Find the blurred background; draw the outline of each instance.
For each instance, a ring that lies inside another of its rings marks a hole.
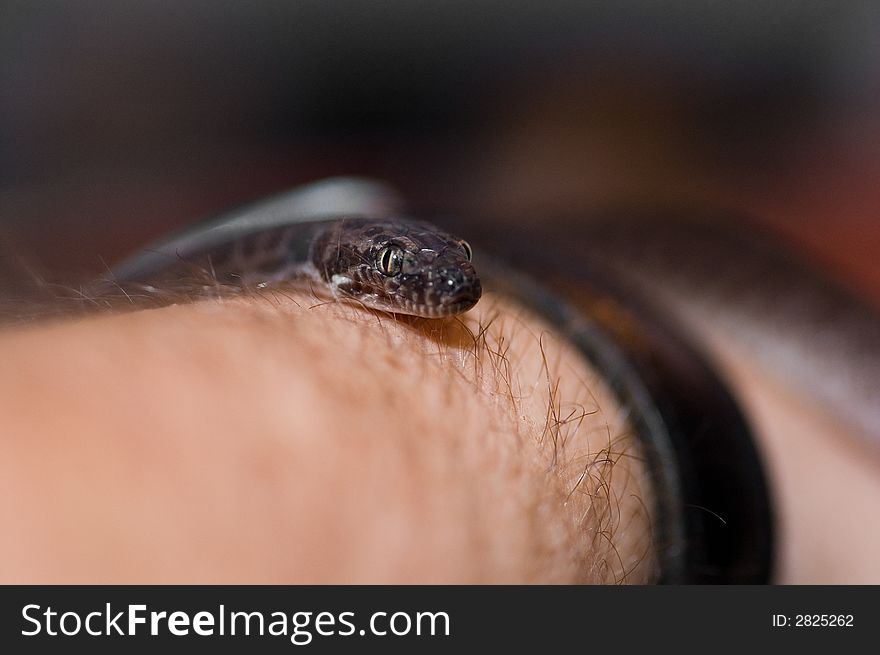
[[[505,221],[552,221],[557,215],[572,218],[618,204],[736,209],[786,240],[824,271],[870,303],[880,305],[880,8],[877,2],[645,2],[355,1],[181,0],[169,2],[43,1],[0,2],[0,239],[7,263],[0,267],[0,290],[9,290],[36,274],[63,281],[85,278],[167,230],[248,200],[328,175],[366,174],[392,182],[419,209]]]

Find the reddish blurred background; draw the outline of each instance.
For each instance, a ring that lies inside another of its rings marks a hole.
[[[877,3],[759,2],[719,3],[617,3],[403,2],[363,3],[350,0],[228,3],[188,0],[172,3],[69,1],[0,4],[0,233],[6,245],[0,292],[26,285],[31,274],[67,281],[99,272],[103,266],[172,228],[273,191],[332,174],[362,174],[388,179],[420,208],[508,219],[545,220],[621,203],[742,210],[786,238],[821,268],[880,307],[880,14]]]

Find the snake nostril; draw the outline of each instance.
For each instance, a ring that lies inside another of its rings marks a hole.
[[[458,266],[441,267],[436,272],[436,280],[434,287],[441,302],[445,304],[460,302],[467,299],[475,299],[480,297],[481,293],[479,281]]]

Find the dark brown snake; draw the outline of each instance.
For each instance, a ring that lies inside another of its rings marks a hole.
[[[401,218],[329,217],[300,212],[297,207],[302,195],[294,193],[279,197],[187,231],[148,248],[121,265],[112,274],[116,284],[149,284],[191,276],[194,270],[206,272],[217,282],[262,289],[287,284],[304,285],[337,299],[349,299],[374,310],[432,318],[448,317],[468,310],[476,304],[483,290],[471,260],[473,254],[468,243],[426,222]]]

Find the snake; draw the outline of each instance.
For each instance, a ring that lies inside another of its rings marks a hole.
[[[473,252],[468,242],[428,222],[395,215],[363,216],[344,212],[355,181],[336,181],[315,191],[289,193],[195,226],[142,250],[110,273],[114,285],[153,284],[190,278],[196,273],[207,273],[214,282],[258,289],[288,285],[307,286],[320,295],[354,302],[371,310],[436,319],[460,314],[474,307],[482,295],[482,285],[472,262]],[[373,187],[367,189],[371,201],[380,196]],[[357,198],[361,211],[371,203]],[[349,195],[339,202],[340,188]]]

